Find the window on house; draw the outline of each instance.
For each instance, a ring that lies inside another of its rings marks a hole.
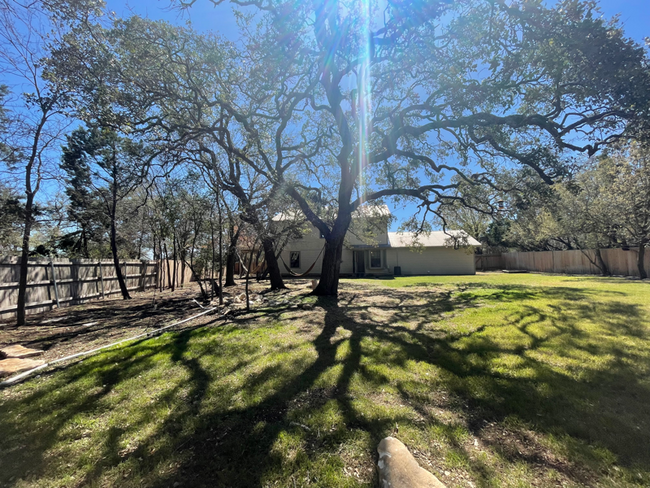
[[[370,253],[370,267],[373,268],[380,268],[381,266],[381,251],[379,250],[371,250]]]
[[[290,254],[290,267],[293,268],[300,268],[300,252],[298,251],[291,251]]]

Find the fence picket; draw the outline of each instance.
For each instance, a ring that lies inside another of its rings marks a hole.
[[[41,260],[29,260],[26,313],[31,314],[51,310],[57,305],[62,307],[95,299],[106,298],[120,291],[116,286],[116,278],[112,262],[92,260],[70,260],[66,259],[54,260]],[[15,315],[17,299],[20,258],[12,257],[0,258],[0,319],[6,319]],[[121,263],[128,289],[136,291],[144,291],[165,283],[159,275],[163,267],[161,261],[127,261]],[[186,274],[182,279],[186,282],[194,281],[191,271],[186,266]],[[177,285],[182,280],[178,272]],[[53,288],[54,298],[50,293]]]

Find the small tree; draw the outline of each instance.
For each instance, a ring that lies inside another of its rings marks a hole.
[[[22,225],[24,224],[23,207],[21,202],[19,193],[4,183],[0,181],[0,253],[7,254],[14,254],[20,247],[20,236]]]
[[[556,190],[558,199],[553,208],[558,230],[565,236],[564,240],[569,248],[573,247],[582,251],[592,264],[598,268],[603,276],[610,276],[610,271],[602,256],[601,249],[611,247],[616,235],[616,225],[612,207],[606,189],[608,182],[603,179],[604,173],[590,166],[577,174],[574,180],[557,186]],[[594,254],[592,258],[591,249]]]
[[[67,215],[69,222],[77,229],[63,236],[61,246],[68,255],[90,258],[89,244],[92,240],[97,243],[103,240],[104,228],[111,228],[102,204],[101,197],[92,187],[91,171],[89,165],[84,162],[88,135],[85,130],[77,130],[67,137],[68,145],[63,148],[61,167],[67,174],[65,191],[68,198]]]
[[[0,4],[0,71],[13,85],[14,98],[14,107],[10,113],[5,113],[5,130],[0,152],[0,156],[13,175],[21,180],[25,198],[22,207],[23,223],[17,309],[17,325],[23,325],[25,320],[28,262],[31,235],[35,220],[36,198],[44,182],[50,176],[53,165],[52,148],[61,136],[67,124],[62,117],[66,91],[43,76],[42,68],[46,54],[46,41],[48,34],[43,26],[49,25],[48,19],[39,2],[27,6],[17,2],[2,0]],[[6,86],[1,93],[6,96]]]
[[[490,230],[494,231],[495,225],[500,219],[501,213],[504,209],[503,193],[492,187],[484,185],[479,185],[460,180],[458,188],[445,201],[440,207],[436,216],[443,229],[453,229],[462,230],[468,235],[482,242],[482,249],[486,252],[492,243],[490,239]]]
[[[604,248],[627,248],[638,245],[637,267],[641,277],[645,277],[644,260],[645,248],[650,241],[650,161],[648,149],[642,143],[632,143],[611,148],[604,154],[577,167],[573,176],[551,187],[530,186],[524,196],[517,194],[510,194],[509,228],[506,238],[513,246],[523,250],[547,250],[578,249],[605,275],[611,274],[600,250]]]
[[[117,222],[120,204],[145,182],[153,155],[143,145],[122,137],[108,129],[90,129],[78,128],[68,139],[68,143],[64,150],[62,167],[70,177],[70,181],[76,180],[76,186],[86,186],[94,191],[102,201],[102,207],[110,226],[110,247],[119,286],[124,299],[131,299],[119,262]]]
[[[643,279],[647,278],[647,273],[644,265],[645,249],[650,242],[650,148],[643,143],[635,143],[610,152],[599,161],[597,171],[603,175],[600,179],[603,183],[601,190],[603,197],[606,201],[607,215],[611,215],[611,225],[616,227],[618,238],[628,245],[638,246],[637,265],[639,276]]]

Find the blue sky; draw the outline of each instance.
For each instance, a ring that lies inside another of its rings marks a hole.
[[[183,13],[169,8],[170,0],[107,0],[107,7],[119,17],[126,17],[134,13],[154,19],[163,19],[173,23],[181,24],[190,21],[196,30],[214,30],[233,40],[237,39],[238,33],[231,7],[227,4],[215,7],[207,0],[198,0],[192,8]],[[643,43],[644,38],[650,35],[650,0],[601,0],[599,4],[605,18],[610,18],[616,15],[620,15],[620,20],[627,35],[637,41]],[[413,214],[415,207],[395,207],[389,204],[393,213],[397,218],[390,229],[395,231],[400,222]],[[549,4],[556,3],[551,0]]]
[[[192,8],[184,15],[179,15],[178,11],[169,9],[170,0],[107,0],[108,9],[113,11],[119,16],[127,16],[132,12],[155,19],[163,19],[176,23],[184,23],[188,18],[193,23],[194,27],[200,30],[216,29],[229,38],[236,38],[237,30],[229,5],[222,5],[216,8],[207,0],[198,0]],[[650,0],[602,0],[598,3],[606,18],[619,14],[626,33],[635,40],[642,42],[643,38],[650,35]]]
[[[606,17],[609,18],[620,13],[620,19],[626,33],[630,37],[642,43],[645,37],[650,36],[650,2],[647,0],[604,0],[600,2],[600,7]]]

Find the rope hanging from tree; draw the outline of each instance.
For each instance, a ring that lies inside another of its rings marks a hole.
[[[293,272],[283,259],[281,255],[281,253],[279,257],[288,273],[292,276],[297,278],[301,278],[306,276],[312,271],[325,248],[325,244],[313,263],[304,273],[300,274]]]

